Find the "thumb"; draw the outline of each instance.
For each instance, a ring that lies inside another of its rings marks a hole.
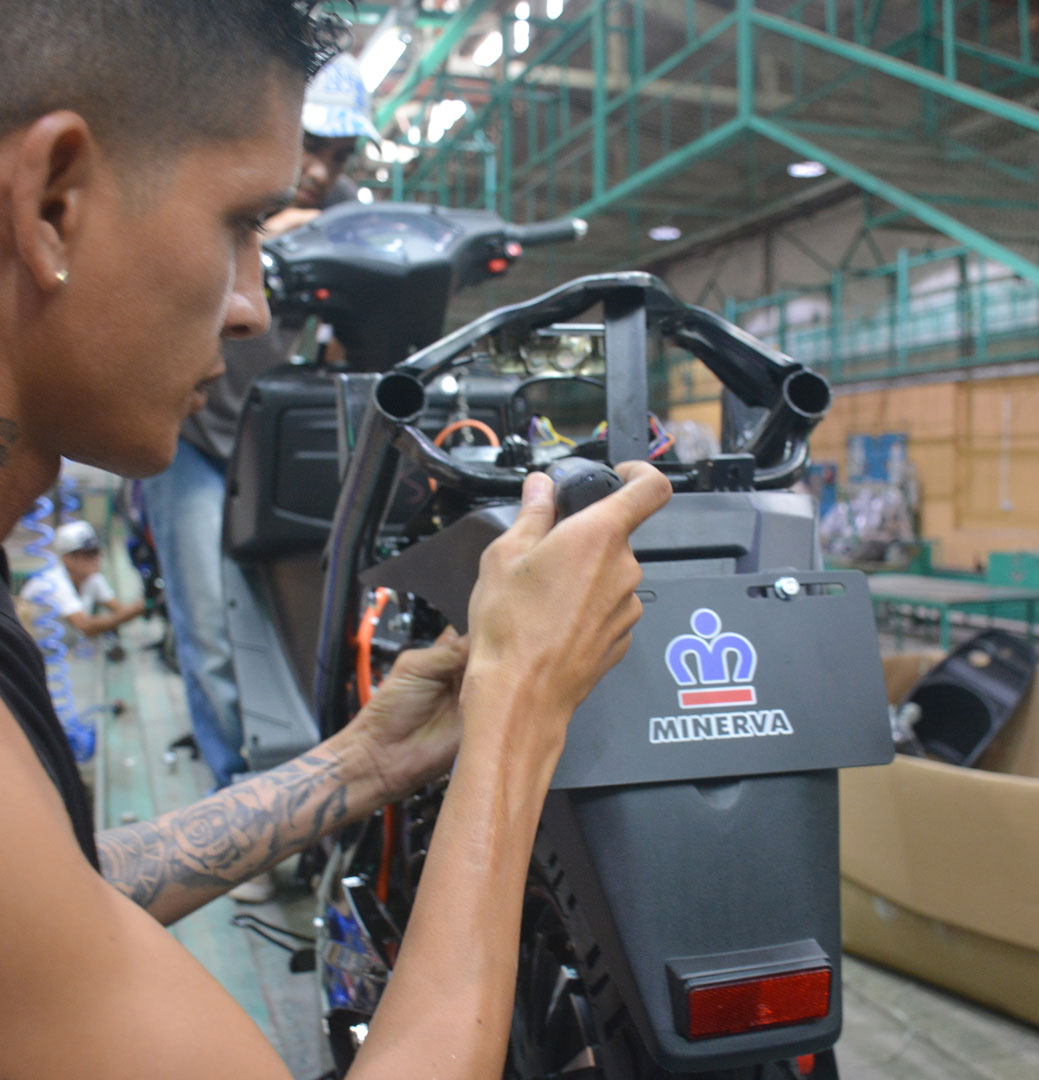
[[[535,542],[545,536],[554,525],[556,516],[555,503],[555,484],[545,473],[537,471],[529,474],[524,481],[521,508],[509,532],[516,536],[526,537]]]

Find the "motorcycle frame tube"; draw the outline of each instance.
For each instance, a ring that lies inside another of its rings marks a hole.
[[[381,377],[374,389],[340,489],[324,559],[325,577],[315,672],[314,701],[321,735],[326,737],[342,726],[345,715],[346,688],[351,670],[358,612],[357,573],[372,560],[372,549],[391,496],[400,454],[394,440],[402,426],[416,419],[425,405],[425,391],[418,379],[393,370]]]
[[[838,809],[836,770],[714,781],[691,781],[619,788],[551,791],[542,814],[542,836],[566,871],[557,878],[561,911],[579,909],[592,941],[598,946],[602,962],[650,1057],[670,1072],[695,1075],[784,1059],[828,1049],[837,1041],[841,1027]],[[828,957],[832,972],[830,1011],[821,1020],[696,1041],[683,1038],[676,1029],[666,965],[678,957],[765,948],[813,939]],[[601,1030],[617,1014],[617,1003],[584,967],[581,976],[599,991],[588,996]],[[716,879],[705,889],[704,875]]]
[[[799,445],[805,444],[809,433],[828,411],[831,401],[831,394],[826,380],[810,370],[792,371],[783,382],[779,399],[762,421],[746,444],[740,448],[742,452],[752,454],[761,466],[777,465],[786,457],[787,444],[793,438]]]
[[[826,379],[707,310],[683,303],[657,278],[639,271],[579,278],[531,300],[492,311],[412,355],[394,370],[412,373],[426,385],[445,372],[480,338],[507,329],[522,336],[538,328],[572,320],[600,302],[604,305],[607,342],[607,395],[617,403],[616,411],[608,406],[610,425],[619,432],[610,438],[610,455],[612,462],[639,455],[642,441],[628,419],[623,424],[621,414],[634,398],[645,399],[645,332],[650,324],[675,344],[693,353],[729,388],[748,405],[770,410],[747,450],[756,456],[755,487],[764,488],[786,487],[797,479],[808,462],[807,435],[829,408],[830,394]],[[629,352],[636,337],[641,373],[636,376],[621,369],[632,362],[627,354],[612,366],[609,359],[615,342]],[[611,392],[610,385],[619,375],[622,385]],[[428,451],[425,457],[439,467]],[[644,387],[637,393],[640,378]]]

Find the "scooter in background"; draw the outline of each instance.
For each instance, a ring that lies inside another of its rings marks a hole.
[[[649,457],[670,478],[675,497],[631,537],[643,569],[643,615],[628,653],[575,713],[544,810],[527,886],[507,1080],[644,1080],[680,1077],[743,1080],[837,1076],[833,1050],[841,1025],[837,769],[891,760],[892,746],[871,604],[863,576],[820,568],[813,500],[788,490],[808,462],[808,434],[830,405],[824,379],[702,309],[683,304],[656,278],[636,272],[579,279],[523,304],[501,308],[435,341],[450,294],[519,254],[520,235],[492,216],[390,204],[334,211],[267,248],[273,305],[317,314],[347,347],[345,371],[299,364],[258,380],[246,409],[231,470],[225,525],[228,597],[249,754],[257,768],[285,759],[348,721],[401,650],[430,642],[447,622],[462,630],[481,551],[515,519],[523,476],[534,468],[554,474],[559,513],[574,512],[615,485],[614,461]],[[347,1068],[393,966],[444,787],[436,783],[348,832],[331,848],[319,889],[317,966],[336,1067]],[[760,419],[710,461],[676,461],[664,426],[649,410],[648,367],[664,349],[694,355]],[[572,226],[553,224],[532,235],[559,240]]]

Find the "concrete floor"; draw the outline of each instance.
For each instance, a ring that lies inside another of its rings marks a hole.
[[[1021,1080],[1039,1076],[1039,1031],[896,974],[848,957],[844,969],[845,1031],[837,1048],[843,1080]],[[140,621],[122,629],[128,657],[120,663],[109,663],[97,649],[69,657],[79,708],[120,699],[127,707],[119,716],[103,716],[104,734],[96,763],[88,774],[95,784],[98,821],[102,828],[183,805],[204,794],[210,783],[205,767],[181,750],[172,766],[163,760],[167,743],[189,730],[180,678],[169,671],[154,645],[161,630],[157,624]],[[170,931],[203,962],[253,1017],[279,1051],[296,1080],[315,1080],[332,1066],[319,1026],[315,975],[288,973],[288,953],[230,924],[232,916],[247,907],[222,898],[181,922]],[[295,881],[290,864],[278,869],[282,887],[273,901],[247,909],[277,924],[308,931],[313,910],[313,897]],[[133,577],[118,561],[110,568],[115,585],[124,595],[133,590]]]

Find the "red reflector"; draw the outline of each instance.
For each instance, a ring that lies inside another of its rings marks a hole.
[[[508,259],[501,257],[496,257],[489,260],[487,264],[488,270],[494,274],[499,274],[504,272],[508,269],[509,265]]]
[[[702,1038],[746,1032],[766,1027],[800,1022],[826,1017],[829,1006],[831,973],[828,967],[745,981],[691,987],[688,992],[689,1038]]]
[[[809,1077],[813,1074],[815,1067],[815,1058],[814,1054],[810,1054],[801,1056],[797,1058],[797,1063],[799,1071],[802,1077]]]
[[[315,290],[315,298],[319,301],[327,301],[330,297],[330,291],[326,288],[322,287]]]

